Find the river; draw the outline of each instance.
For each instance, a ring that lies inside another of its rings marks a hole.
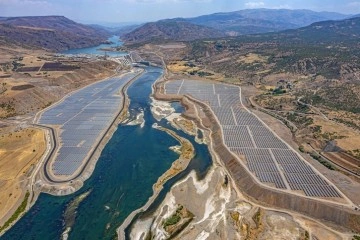
[[[113,36],[108,39],[108,41],[112,43],[110,44],[102,44],[98,46],[86,48],[74,49],[67,50],[62,52],[64,54],[72,54],[74,55],[79,54],[98,55],[105,55],[105,51],[101,50],[101,49],[114,47],[118,47],[122,45],[123,43],[120,41],[119,36]],[[106,55],[113,57],[126,55],[128,53],[124,52],[116,52],[106,51]]]
[[[127,92],[130,102],[129,110],[133,119],[140,111],[144,111],[145,126],[141,127],[140,125],[132,126],[120,124],[110,140],[103,150],[92,175],[84,184],[83,188],[71,195],[62,197],[57,197],[41,193],[35,205],[0,239],[24,239],[38,239],[45,240],[60,239],[66,227],[67,223],[65,219],[69,219],[67,208],[74,200],[88,191],[88,195],[71,214],[75,214],[68,239],[78,240],[83,239],[113,239],[116,234],[116,230],[131,212],[143,206],[153,193],[152,186],[157,180],[171,165],[179,156],[168,148],[179,143],[166,133],[151,127],[156,122],[151,113],[150,109],[152,85],[162,74],[162,69],[153,67],[146,67],[146,72],[131,85]],[[196,155],[186,170],[166,183],[164,188],[149,210],[155,209],[175,182],[187,175],[191,170],[195,169],[200,177],[205,175],[212,162],[207,146],[196,143],[194,138],[172,128],[165,119],[158,124],[176,131],[180,135],[190,140],[195,147]],[[180,113],[184,109],[177,104],[176,108]]]

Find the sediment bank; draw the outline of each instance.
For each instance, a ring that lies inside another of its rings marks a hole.
[[[186,169],[188,165],[194,156],[194,148],[189,140],[181,137],[171,130],[157,125],[153,125],[153,127],[161,131],[164,131],[175,139],[180,143],[180,155],[178,159],[173,162],[171,167],[164,174],[159,177],[157,181],[153,186],[153,194],[144,206],[134,211],[129,215],[118,229],[117,231],[119,239],[126,239],[124,234],[125,230],[129,225],[135,216],[139,213],[147,210],[157,197],[161,190],[162,190],[163,186],[167,181]]]

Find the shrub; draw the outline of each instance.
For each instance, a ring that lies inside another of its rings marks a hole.
[[[166,219],[163,224],[164,228],[168,226],[174,225],[178,223],[181,219],[181,217],[177,214],[173,214],[173,215]]]
[[[24,200],[22,202],[13,215],[6,221],[4,225],[0,227],[0,232],[8,228],[10,225],[12,223],[25,211],[30,193],[28,192],[26,192]]]

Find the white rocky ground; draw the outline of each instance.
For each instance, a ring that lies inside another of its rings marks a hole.
[[[151,98],[151,111],[154,117],[157,121],[159,121],[164,118],[165,118],[176,111],[175,110],[171,105],[169,102],[161,101],[159,101],[153,98]]]
[[[137,118],[132,121],[127,122],[126,124],[130,126],[140,125],[142,129],[142,127],[143,127],[145,123],[144,114],[144,110],[142,109],[140,109],[140,111],[136,117]]]
[[[172,239],[191,240],[203,240],[207,239],[211,240],[230,239],[277,239],[281,240],[302,239],[352,239],[339,235],[330,229],[325,228],[321,224],[311,220],[281,212],[261,208],[260,223],[258,226],[254,220],[259,207],[250,203],[240,194],[236,192],[232,186],[230,178],[228,184],[225,184],[225,176],[226,174],[222,168],[218,166],[214,166],[209,172],[205,178],[200,181],[198,180],[195,172],[191,172],[186,178],[174,185],[160,206],[151,217],[137,221],[134,226],[131,232],[131,239],[145,239],[151,230],[152,239],[160,240],[169,238],[169,234],[165,230],[162,223],[175,212],[180,204],[194,214],[194,218],[188,226]]]
[[[350,235],[344,235],[327,228],[320,223],[311,220],[298,215],[291,214],[260,208],[246,199],[233,187],[231,179],[226,180],[226,173],[223,168],[215,163],[204,179],[198,180],[195,172],[191,172],[187,177],[173,186],[157,210],[149,217],[145,219],[139,219],[134,225],[130,234],[131,238],[136,240],[145,239],[151,235],[151,239],[168,239],[169,235],[163,227],[164,220],[168,218],[174,214],[180,205],[184,207],[194,215],[193,221],[172,239],[193,240],[198,240],[209,239],[213,240],[222,239],[281,239],[285,240],[292,239],[351,239]],[[176,124],[181,120],[185,120],[180,114],[175,112],[170,103],[154,100],[153,98],[151,111],[155,118],[159,121],[164,118],[168,119],[172,126],[185,132],[191,135],[197,135],[198,128],[188,130],[190,125]],[[260,211],[259,223],[255,222],[256,215]],[[200,140],[196,137],[199,142],[208,142],[206,137]],[[170,149],[176,151],[178,146],[175,146]],[[153,127],[157,128],[156,122]]]
[[[224,239],[223,237],[230,235],[238,239],[240,234],[236,233],[233,222],[228,221],[229,212],[238,207],[236,203],[237,200],[236,193],[229,185],[225,185],[225,174],[220,167],[216,167],[209,172],[204,180],[198,181],[195,172],[193,172],[183,180],[175,185],[168,194],[160,207],[153,216],[155,217],[137,222],[131,234],[131,239],[140,239],[145,236],[147,232],[151,229],[153,236],[157,239],[166,239],[169,237],[162,225],[163,220],[171,216],[176,210],[179,204],[186,208],[195,215],[194,219],[184,231],[177,237],[183,239],[208,239]],[[244,215],[248,210],[252,208],[251,205],[246,204],[239,208]]]

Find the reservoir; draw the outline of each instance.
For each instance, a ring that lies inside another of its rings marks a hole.
[[[144,74],[131,84],[127,92],[130,102],[129,111],[133,119],[139,112],[144,111],[145,126],[141,127],[140,125],[132,126],[120,124],[112,137],[102,152],[92,176],[87,180],[79,191],[71,195],[63,197],[57,197],[41,193],[35,205],[0,239],[40,239],[44,240],[60,239],[68,224],[68,219],[73,218],[68,239],[113,239],[116,235],[116,230],[131,212],[143,206],[153,193],[152,186],[157,180],[171,165],[179,156],[168,148],[177,145],[177,141],[165,132],[155,129],[151,126],[156,122],[161,126],[169,128],[175,131],[181,136],[190,140],[194,146],[196,155],[185,171],[167,182],[164,188],[151,207],[153,210],[159,204],[174,183],[188,174],[191,170],[195,170],[200,177],[204,176],[212,162],[206,145],[201,145],[195,142],[193,137],[189,136],[170,127],[169,123],[165,120],[158,122],[153,118],[150,109],[152,85],[162,74],[162,69],[154,67],[147,67]],[[88,196],[72,211],[67,211],[69,204],[88,191]],[[178,104],[176,108],[179,113],[184,110]]]
[[[100,55],[105,55],[105,51],[101,50],[101,49],[114,47],[118,47],[122,45],[123,43],[120,41],[119,36],[113,36],[107,40],[112,43],[110,44],[102,44],[98,46],[93,47],[76,49],[72,49],[65,51],[62,52],[62,54],[70,54],[74,55],[79,54]],[[116,52],[106,51],[106,55],[109,56],[113,57],[126,55],[128,53],[124,52]]]

